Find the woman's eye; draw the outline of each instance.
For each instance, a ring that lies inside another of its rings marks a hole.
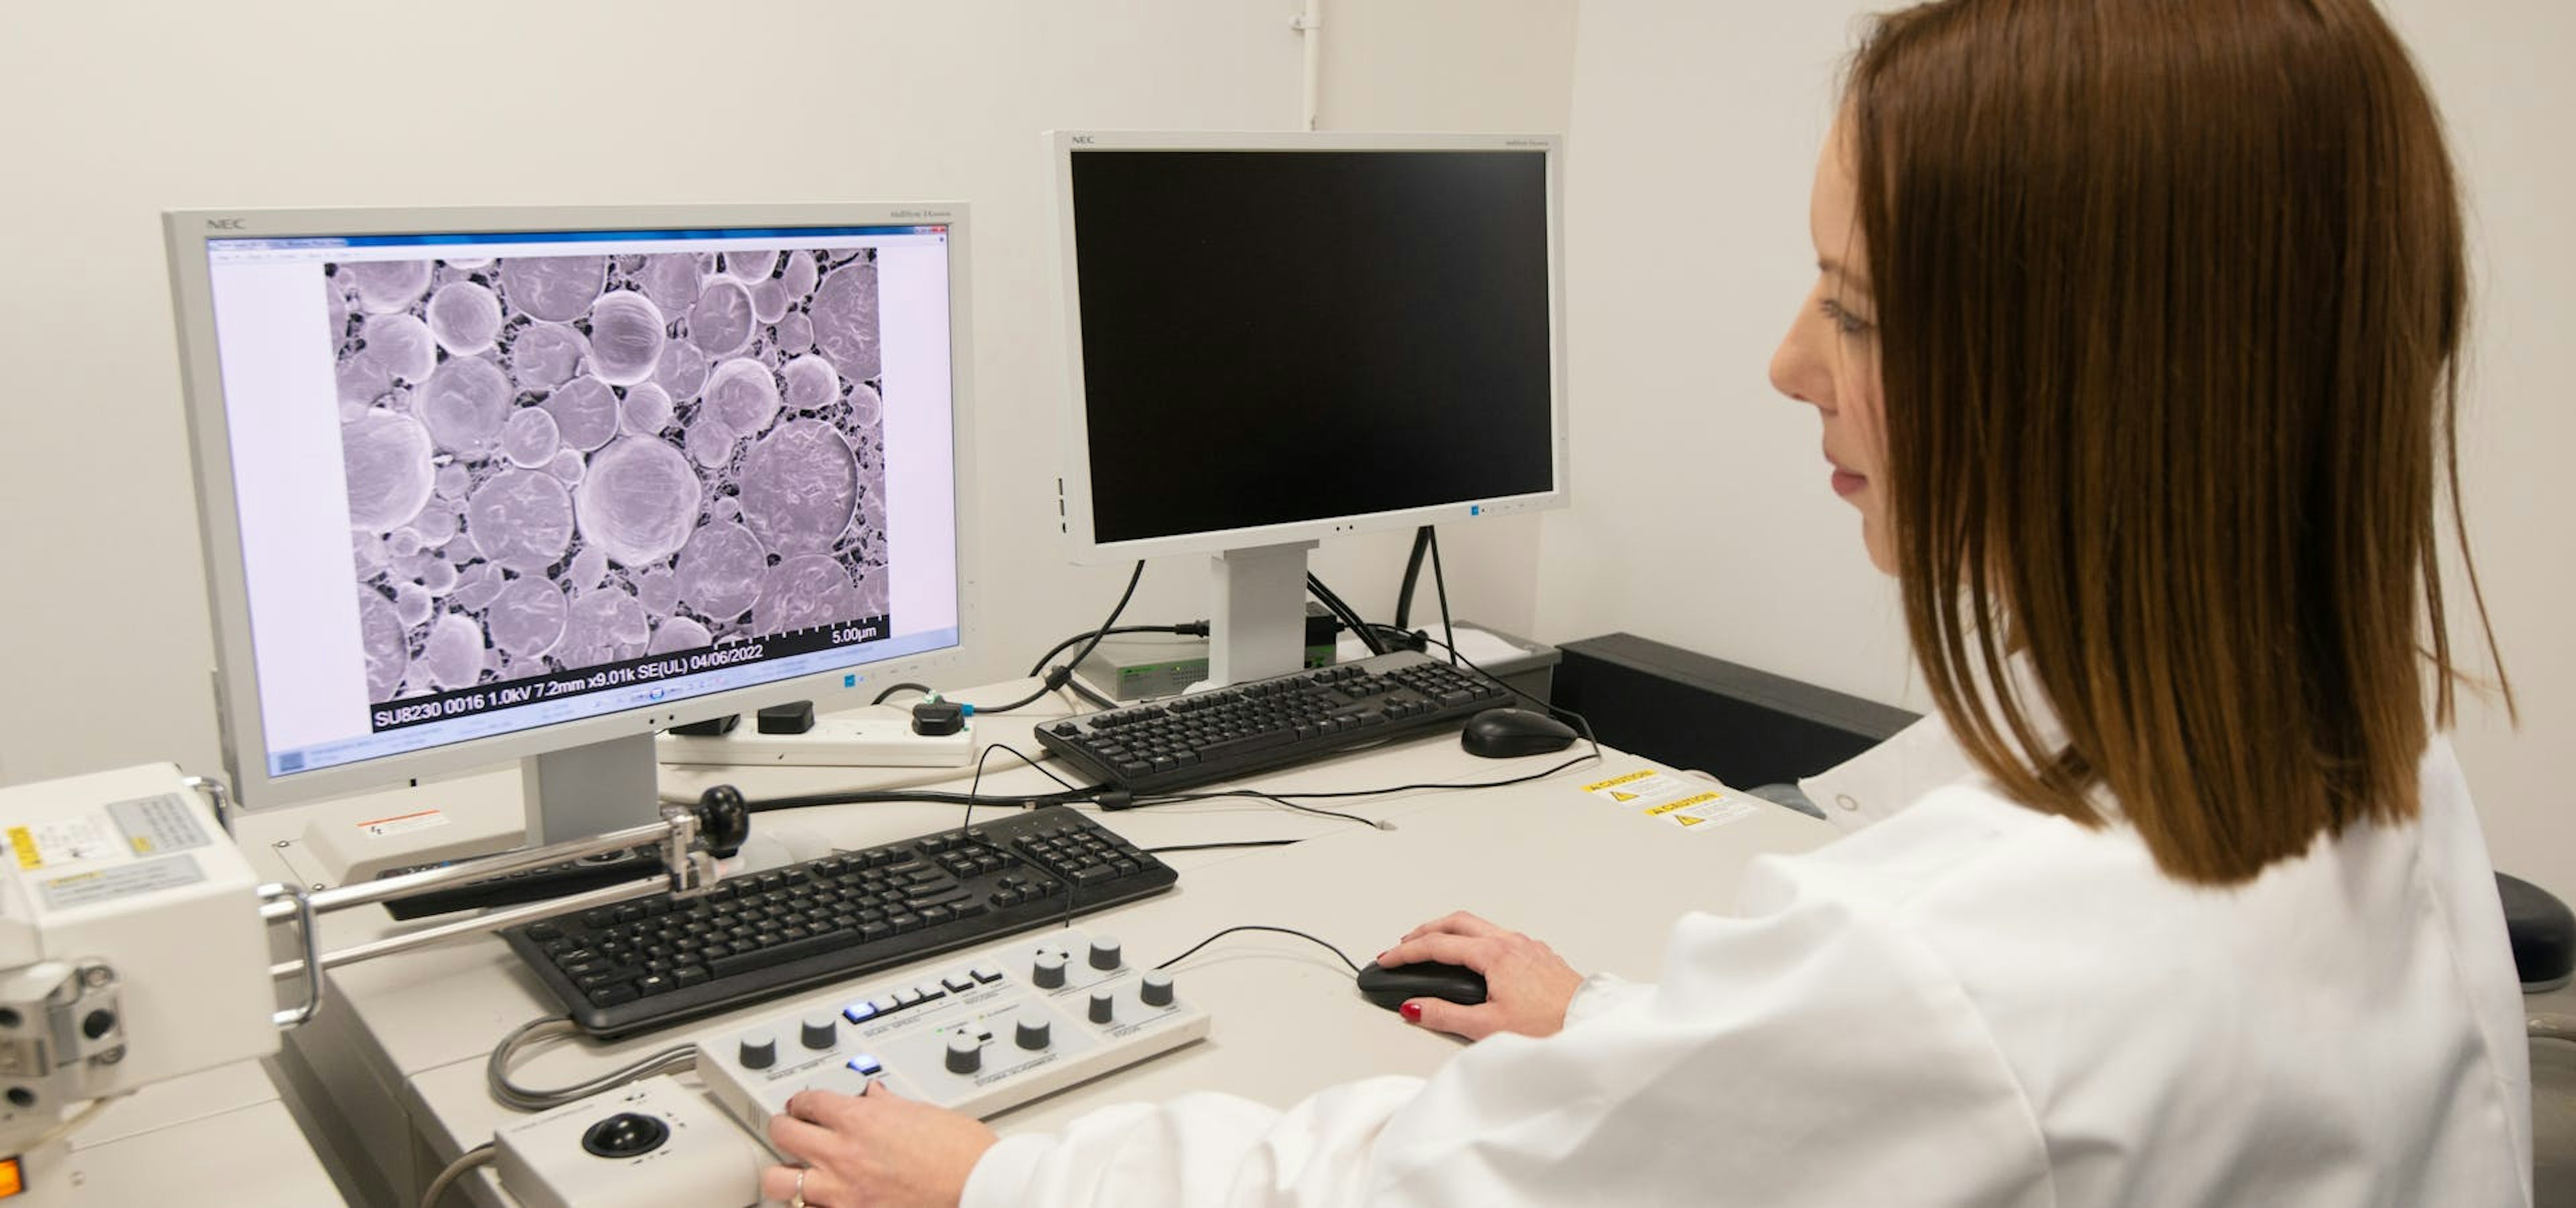
[[[1846,309],[1832,298],[1820,300],[1819,308],[1824,317],[1845,336],[1856,337],[1868,333],[1872,328],[1872,324]]]

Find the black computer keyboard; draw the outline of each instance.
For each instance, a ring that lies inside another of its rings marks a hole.
[[[1171,790],[1310,759],[1406,732],[1451,723],[1510,700],[1510,692],[1486,677],[1408,650],[1325,668],[1308,670],[1167,701],[1097,713],[1038,726],[1040,743],[1103,783],[1133,792]]]
[[[681,901],[666,893],[505,929],[505,939],[585,1032],[603,1039],[656,1028],[1018,932],[1164,891],[1177,880],[1174,870],[1073,809],[1052,806],[881,846],[727,879],[709,895]]]

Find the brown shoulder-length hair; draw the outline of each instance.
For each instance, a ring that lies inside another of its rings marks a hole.
[[[2437,560],[2437,475],[2447,477],[2458,535],[2454,404],[2467,289],[2460,204],[2436,111],[2404,48],[2369,0],[1940,0],[1881,19],[1851,64],[1846,117],[1881,344],[1891,515],[1905,615],[1929,691],[1970,755],[2018,801],[2089,826],[2104,822],[2087,793],[2105,786],[2168,876],[2209,884],[2235,884],[2355,822],[2411,820],[2429,724],[2449,725],[2455,672]]]

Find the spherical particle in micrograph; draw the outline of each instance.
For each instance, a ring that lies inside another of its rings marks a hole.
[[[535,469],[545,466],[563,446],[558,425],[550,412],[541,407],[526,407],[513,410],[505,421],[500,439],[500,449],[512,463],[522,468]]]
[[[738,500],[729,494],[717,498],[710,507],[710,514],[714,519],[722,521],[739,521],[742,514]]]
[[[753,333],[754,321],[749,290],[739,281],[726,276],[708,279],[687,315],[689,338],[698,348],[712,357],[732,356],[748,344]]]
[[[714,369],[705,388],[706,403],[731,432],[738,435],[756,435],[767,428],[779,409],[781,400],[776,381],[771,371],[759,363],[747,358],[736,358],[721,362]]]
[[[420,395],[421,418],[442,451],[473,458],[490,452],[509,413],[513,393],[503,372],[489,361],[472,357],[451,357],[433,370]]]
[[[426,428],[414,419],[383,410],[369,410],[355,422],[341,426],[343,455],[352,527],[374,533],[386,532],[408,523],[430,499],[434,482],[432,437]]]
[[[747,283],[770,279],[776,270],[779,255],[775,250],[733,249],[723,253],[723,272]]]
[[[877,390],[863,382],[852,387],[849,400],[850,410],[850,423],[855,427],[863,428],[872,427],[882,422],[883,416],[882,402]]]
[[[771,551],[783,555],[827,552],[852,521],[857,490],[857,465],[847,440],[830,425],[814,420],[792,420],[757,441],[746,458],[740,480],[740,499],[748,526]]]
[[[559,453],[547,463],[546,470],[548,474],[567,486],[578,484],[586,472],[587,464],[583,454],[567,449]]]
[[[423,548],[418,536],[407,528],[396,530],[387,537],[386,548],[389,555],[393,560],[391,568],[399,575],[407,577],[417,573],[417,559]]]
[[[698,512],[702,490],[699,478],[680,451],[661,441],[622,437],[596,455],[575,495],[581,535],[623,566],[642,566],[668,558],[683,546]]]
[[[398,619],[407,627],[417,626],[427,620],[431,612],[431,595],[424,587],[413,583],[404,583],[397,586],[394,604]]]
[[[442,285],[432,294],[426,311],[428,329],[440,346],[455,356],[473,356],[491,349],[501,328],[502,316],[498,300],[489,288],[469,280],[459,280]]]
[[[784,384],[783,396],[785,404],[791,408],[808,411],[820,409],[839,397],[840,379],[830,363],[819,356],[807,355],[788,361],[779,372]]]
[[[458,571],[454,565],[442,558],[430,561],[421,570],[418,581],[420,586],[434,596],[443,596],[452,590],[458,580]]]
[[[595,377],[583,376],[552,392],[540,405],[555,419],[563,442],[568,448],[587,452],[604,446],[615,436],[618,426],[618,400],[607,385]]]
[[[633,577],[635,593],[640,603],[653,615],[664,616],[673,613],[678,608],[679,594],[679,581],[675,569],[657,566],[639,571]]]
[[[790,299],[783,287],[775,280],[764,280],[752,284],[750,294],[754,316],[759,323],[766,324],[778,322],[788,310]]]
[[[855,592],[859,616],[886,616],[889,608],[889,590],[886,574],[882,568],[862,567],[858,575]]]
[[[486,626],[496,647],[515,658],[532,658],[544,655],[560,641],[566,628],[569,606],[563,593],[555,584],[539,578],[520,578],[503,585],[493,597],[486,617]]]
[[[876,264],[863,258],[846,263],[827,274],[817,288],[811,310],[815,349],[831,360],[845,380],[866,381],[880,376],[879,296]]]
[[[788,254],[779,279],[791,300],[800,300],[813,291],[818,279],[817,264],[812,251],[797,250]]]
[[[359,262],[340,265],[341,271],[355,282],[360,308],[365,314],[378,315],[405,311],[429,289],[433,263],[425,260]]]
[[[394,604],[377,591],[361,588],[358,592],[358,605],[367,688],[371,702],[388,699],[401,685],[409,669],[409,654],[405,626],[396,613]]]
[[[669,394],[656,382],[646,382],[627,388],[619,406],[620,430],[627,435],[656,437],[672,422],[674,405]]]
[[[666,314],[680,314],[694,304],[701,290],[701,276],[693,256],[685,253],[667,253],[647,256],[635,276],[636,282],[650,300]]]
[[[470,686],[477,681],[485,666],[486,654],[482,629],[470,617],[451,613],[439,617],[432,626],[424,647],[421,666],[432,684],[441,689],[452,689]]]
[[[565,583],[576,591],[596,590],[606,579],[609,571],[608,556],[600,547],[593,545],[586,547],[575,555],[565,575]]]
[[[813,330],[811,322],[803,312],[791,311],[782,317],[773,328],[772,342],[777,352],[788,357],[805,353],[812,348]]]
[[[352,529],[352,555],[360,581],[368,580],[387,566],[388,557],[383,534],[359,529]]]
[[[336,364],[334,372],[337,397],[340,402],[365,407],[383,406],[393,386],[391,371],[382,363],[362,351]]]
[[[679,601],[706,616],[723,622],[737,618],[752,608],[760,598],[768,554],[749,530],[738,524],[719,522],[696,529],[675,561]]]
[[[665,340],[665,322],[661,311],[642,293],[623,289],[601,297],[591,309],[590,341],[594,374],[611,385],[630,386],[648,379],[655,371]]]
[[[586,313],[605,285],[606,257],[508,257],[497,263],[502,289],[511,308],[542,320],[567,323]]]
[[[505,582],[488,563],[476,562],[459,570],[456,586],[447,595],[448,602],[456,607],[468,610],[481,610],[491,603],[505,587]]]
[[[693,618],[685,616],[666,616],[655,626],[646,653],[651,654],[666,654],[697,649],[711,644],[711,635],[705,626]]]
[[[508,356],[511,375],[520,390],[527,391],[549,390],[572,378],[591,349],[587,338],[578,328],[556,323],[534,323],[518,333],[511,345]]]
[[[649,638],[650,622],[634,599],[621,591],[609,590],[578,595],[572,601],[565,633],[554,657],[575,667],[616,657],[620,645],[630,642],[640,645]]]
[[[454,269],[471,271],[488,267],[495,261],[489,257],[478,257],[462,259],[449,259],[442,262],[447,266]]]
[[[675,403],[695,399],[702,389],[707,376],[709,364],[707,357],[692,342],[675,340],[665,343],[654,378]]]
[[[500,472],[474,490],[467,505],[466,533],[479,553],[490,563],[523,575],[539,574],[564,556],[575,528],[573,498],[563,483],[549,473],[513,469]]]
[[[685,428],[684,447],[689,457],[702,467],[716,469],[726,464],[731,458],[736,436],[723,422],[710,411],[703,410]]]
[[[757,633],[776,634],[855,618],[857,601],[846,567],[829,555],[816,554],[790,558],[767,570],[762,594],[753,619]]]
[[[458,518],[452,508],[434,499],[421,509],[408,526],[419,538],[425,548],[440,548],[452,539],[457,531]]]
[[[373,361],[392,377],[414,384],[427,380],[437,363],[437,346],[432,329],[421,320],[407,313],[368,316],[361,325],[362,337],[365,347],[357,356]]]
[[[460,504],[470,487],[471,476],[464,466],[452,462],[438,468],[435,478],[435,491],[438,498]]]

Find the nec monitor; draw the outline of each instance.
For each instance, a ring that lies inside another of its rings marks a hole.
[[[966,215],[962,205],[172,212],[166,226],[218,660],[217,693],[233,786],[247,806],[291,803],[509,759],[528,759],[553,839],[653,819],[651,735],[674,724],[796,699],[828,700],[953,659],[971,630],[966,559]]]
[[[1214,678],[1238,680],[1294,668],[1305,550],[1323,536],[1513,514],[1567,500],[1559,141],[1543,136],[1057,133],[1053,135],[1071,375],[1061,527],[1084,562],[1191,553],[1219,555],[1218,628],[1262,628],[1264,653]]]

